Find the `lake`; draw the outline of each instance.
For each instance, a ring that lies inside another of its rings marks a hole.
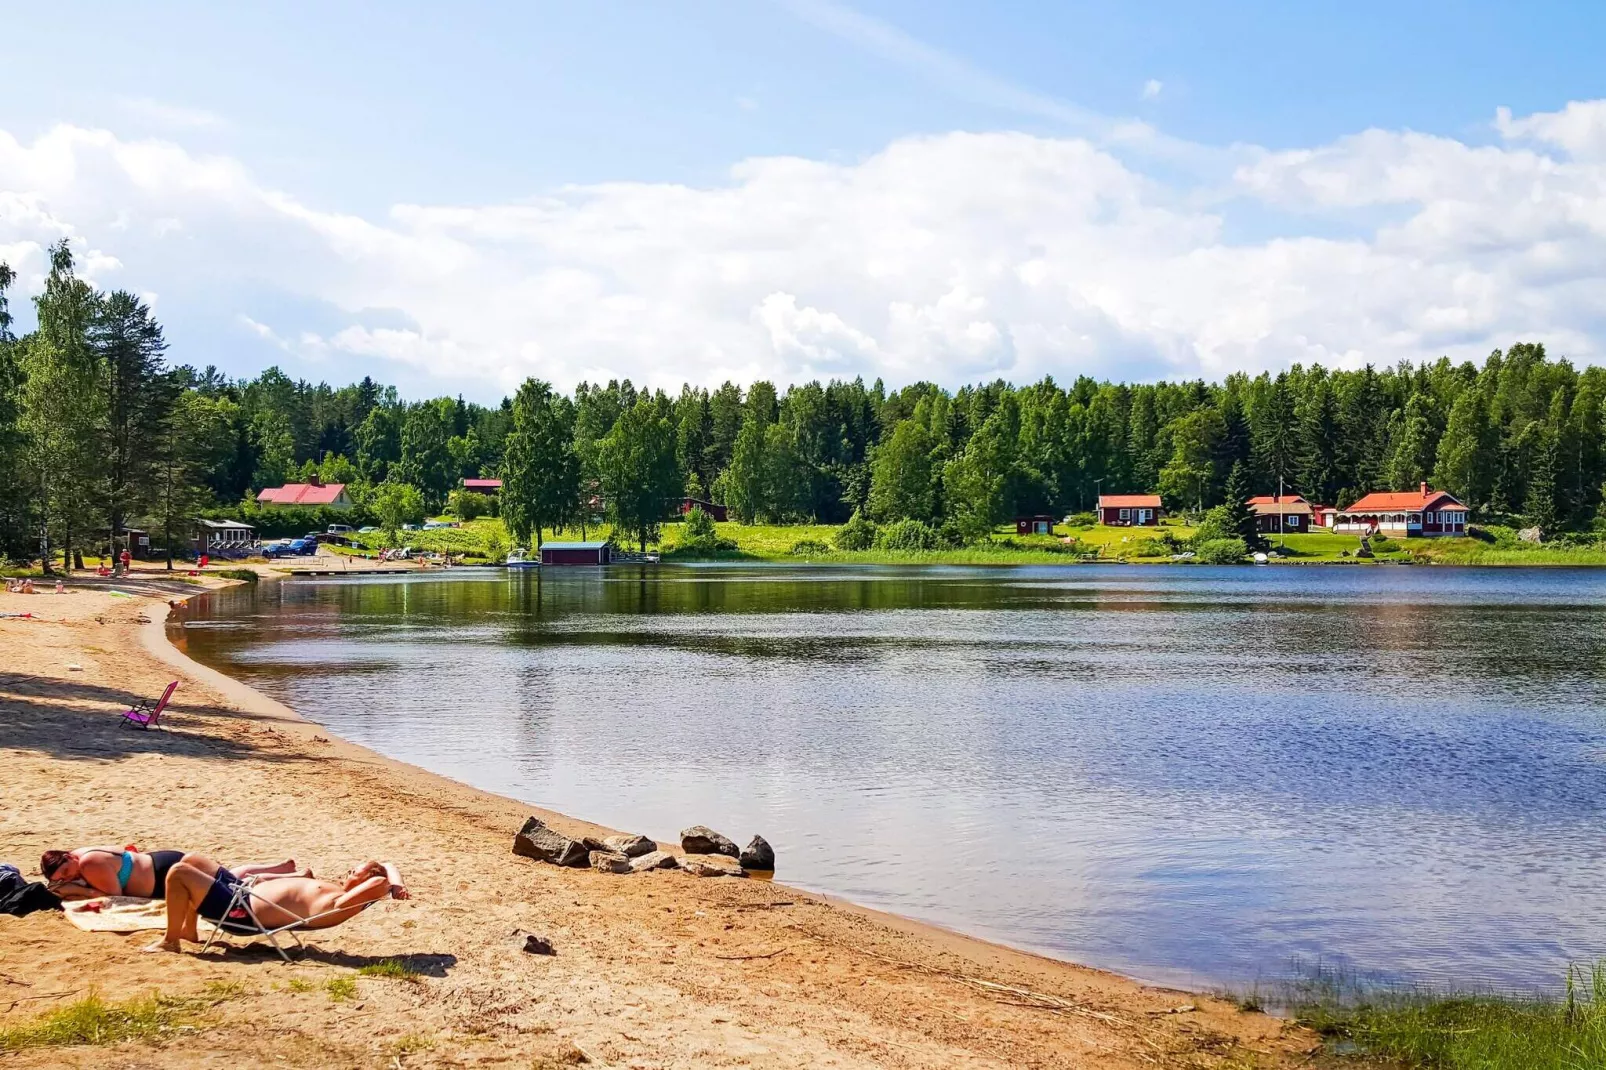
[[[445,575],[273,583],[201,600],[175,635],[192,656],[246,681],[352,741],[479,787],[658,839],[700,822],[743,842],[759,831],[777,848],[780,880],[971,933],[1162,983],[1203,986],[1273,980],[1320,962],[1383,978],[1512,988],[1554,987],[1570,962],[1606,956],[1606,714],[1606,571],[1371,567],[991,567],[704,566],[449,572]]]

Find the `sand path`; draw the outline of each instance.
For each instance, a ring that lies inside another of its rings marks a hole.
[[[194,591],[155,580],[138,585],[144,598],[114,598],[103,586],[62,595],[0,595],[0,613],[33,612],[37,620],[0,619],[0,856],[34,872],[42,849],[108,842],[199,850],[227,861],[288,856],[334,874],[369,856],[397,862],[415,898],[380,904],[345,926],[316,936],[304,961],[288,966],[259,951],[143,956],[148,937],[81,933],[55,913],[0,919],[0,1030],[94,991],[113,1001],[152,992],[208,999],[189,1030],[116,1048],[35,1048],[4,1056],[7,1066],[257,1066],[357,1067],[594,1065],[616,1067],[1271,1067],[1299,1065],[1315,1042],[1305,1031],[1216,1000],[1145,987],[1120,977],[1017,952],[756,880],[702,879],[674,871],[624,877],[545,866],[510,854],[511,834],[531,812],[572,833],[595,827],[468,788],[344,743],[252,690],[184,659],[161,638],[168,599]],[[174,675],[181,680],[169,733],[119,730],[116,715],[132,696],[154,696]],[[361,965],[399,957],[422,975],[412,982],[357,975]],[[525,933],[548,936],[558,954],[538,957],[521,950]],[[328,981],[352,978],[356,995],[341,1000]]]

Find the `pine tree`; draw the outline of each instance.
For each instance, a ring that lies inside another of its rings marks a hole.
[[[1248,507],[1248,500],[1252,495],[1247,468],[1240,460],[1232,465],[1225,487],[1226,500],[1224,504],[1231,531],[1243,540],[1251,551],[1265,550],[1266,541],[1259,529],[1258,516]]]
[[[576,518],[580,508],[580,463],[574,449],[574,413],[571,401],[553,392],[548,383],[530,377],[520,387],[513,401],[512,424],[505,443],[502,470],[501,515],[510,534],[521,543],[528,544],[533,534],[535,548],[542,544],[542,528],[559,529]]]

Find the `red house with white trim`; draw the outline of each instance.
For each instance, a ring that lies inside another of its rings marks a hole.
[[[1458,536],[1466,534],[1468,508],[1447,492],[1430,489],[1426,482],[1422,482],[1417,491],[1371,493],[1346,508],[1337,511],[1333,528],[1334,532],[1364,535],[1380,534],[1401,538]]]
[[[1157,526],[1163,511],[1159,494],[1116,494],[1099,496],[1097,508],[1100,523],[1107,526]]]

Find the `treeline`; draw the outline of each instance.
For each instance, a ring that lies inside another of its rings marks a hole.
[[[1481,516],[1518,518],[1546,529],[1588,526],[1599,512],[1606,475],[1605,370],[1548,359],[1541,345],[1518,344],[1477,364],[1448,361],[1351,371],[1298,366],[1277,375],[1230,375],[1221,383],[1118,384],[1079,378],[1065,388],[1051,379],[1018,388],[1000,381],[948,391],[928,382],[893,390],[851,382],[682,388],[678,395],[636,388],[628,381],[581,385],[569,396],[533,379],[495,408],[446,397],[409,403],[370,379],[340,388],[292,380],[275,368],[246,381],[167,362],[162,330],[135,295],[97,292],[75,277],[69,247],[55,246],[33,333],[14,338],[4,296],[13,274],[0,264],[0,546],[14,557],[97,544],[135,518],[183,546],[189,515],[253,514],[247,501],[261,487],[311,479],[346,483],[366,515],[391,525],[448,507],[463,477],[504,477],[503,516],[518,539],[603,518],[645,546],[682,495],[723,503],[743,521],[917,520],[971,538],[1016,515],[1090,510],[1098,493],[1155,491],[1175,510],[1202,511],[1222,502],[1230,484],[1264,494],[1279,488],[1340,507],[1373,490],[1410,488],[1425,480],[1457,495]]]

